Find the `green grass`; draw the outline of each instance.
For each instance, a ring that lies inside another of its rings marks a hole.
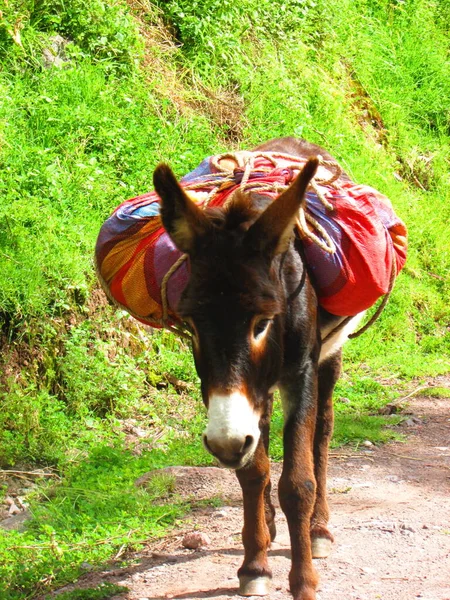
[[[164,159],[181,175],[194,167],[207,155],[235,147],[248,148],[274,136],[301,135],[331,151],[356,181],[372,185],[389,196],[410,233],[409,259],[379,322],[363,336],[345,346],[345,373],[336,390],[336,424],[333,444],[379,443],[397,437],[394,420],[378,416],[378,409],[411,388],[410,380],[448,373],[450,302],[450,185],[448,165],[450,160],[449,6],[447,0],[319,0],[258,0],[190,2],[183,0],[129,3],[119,0],[108,2],[0,0],[0,344],[0,467],[52,466],[62,479],[57,483],[42,482],[29,497],[33,518],[25,532],[0,532],[0,595],[6,599],[31,598],[80,575],[83,561],[98,567],[124,546],[134,548],[147,539],[162,535],[189,508],[170,495],[171,481],[158,477],[148,489],[135,489],[134,480],[144,472],[175,464],[212,464],[199,441],[205,418],[189,348],[164,331],[149,335],[122,312],[103,305],[94,289],[93,249],[100,224],[121,201],[151,189],[153,168]],[[45,68],[42,54],[56,32],[68,39],[64,66]],[[282,412],[275,403],[271,455],[278,460],[282,454]],[[125,421],[133,419],[150,434],[137,442],[127,440]],[[192,393],[182,394],[167,383],[166,372],[192,385]],[[436,387],[421,393],[444,398],[447,390]],[[170,44],[170,32],[178,45]]]
[[[144,487],[136,487],[134,483],[142,474],[173,464],[197,464],[202,462],[199,441],[192,434],[187,438],[163,441],[158,448],[144,449],[139,457],[126,447],[122,440],[109,436],[107,440],[92,442],[83,451],[83,460],[78,456],[67,457],[66,464],[60,465],[61,481],[44,484],[27,498],[33,517],[23,532],[0,530],[0,596],[6,600],[32,597],[57,583],[73,581],[84,572],[83,563],[89,563],[94,568],[101,565],[116,553],[119,548],[136,549],[149,540],[162,536],[188,510],[189,505],[173,496],[173,479],[162,476],[156,477]]]
[[[126,79],[112,79],[103,65],[92,65],[86,58],[72,68],[43,72],[39,77],[29,74],[12,76],[0,73],[0,136],[2,140],[0,192],[2,196],[0,211],[0,243],[3,266],[0,277],[0,325],[17,328],[31,316],[60,315],[67,310],[84,304],[93,280],[92,263],[93,248],[100,225],[118,204],[127,198],[150,189],[152,172],[157,163],[165,157],[177,167],[181,161],[193,166],[210,150],[205,144],[205,131],[209,126],[201,116],[182,117],[169,105],[153,106],[151,91],[139,74]],[[183,133],[189,127],[190,139],[182,141]]]
[[[437,398],[450,399],[450,388],[437,386],[435,387],[431,387],[423,389],[419,389],[416,394],[418,395],[430,398]]]
[[[129,588],[109,583],[104,583],[94,588],[85,588],[62,593],[57,596],[61,600],[106,600],[114,596],[127,592]]]

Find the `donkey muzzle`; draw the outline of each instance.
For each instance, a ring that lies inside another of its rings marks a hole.
[[[229,394],[212,394],[209,400],[208,409],[208,424],[203,436],[203,441],[206,449],[226,467],[235,469],[242,468],[250,461],[258,444],[260,435],[259,424],[260,417],[254,410],[247,397],[240,392],[233,392]]]

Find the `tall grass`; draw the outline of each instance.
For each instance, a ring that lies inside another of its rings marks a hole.
[[[35,315],[53,314],[74,304],[74,291],[92,283],[92,250],[99,227],[107,215],[123,200],[151,188],[152,170],[164,156],[177,166],[183,159],[193,165],[209,150],[204,132],[211,128],[201,115],[180,116],[171,105],[157,105],[141,74],[136,74],[124,79],[110,78],[104,65],[93,65],[86,59],[74,66],[44,71],[38,77],[32,73],[18,75],[0,74],[0,133],[2,144],[0,159],[1,177],[0,237],[3,267],[0,274],[0,312],[13,325]],[[182,134],[189,130],[189,140]]]

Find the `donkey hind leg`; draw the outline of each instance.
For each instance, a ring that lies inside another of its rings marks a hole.
[[[270,478],[264,492],[265,508],[265,518],[269,533],[271,542],[275,540],[276,536],[275,513],[275,509],[271,497],[271,483]]]
[[[316,484],[314,472],[313,446],[317,407],[315,402],[316,390],[307,406],[298,406],[294,408],[290,401],[289,394],[284,394],[283,403],[288,408],[293,407],[287,416],[284,429],[284,454],[283,469],[279,484],[279,497],[281,507],[286,516],[290,535],[292,556],[292,564],[289,576],[290,590],[295,600],[316,600],[315,592],[318,582],[318,576],[313,566],[310,533],[310,526],[316,495]]]
[[[243,492],[244,524],[242,535],[244,550],[244,562],[238,571],[239,583],[239,594],[243,596],[262,596],[269,593],[272,574],[268,566],[267,551],[271,540],[270,523],[273,523],[273,516],[267,506],[271,506],[270,497],[270,465],[267,453],[262,440],[258,445],[253,459],[250,465],[235,471]],[[269,498],[269,505],[266,503]]]
[[[335,384],[340,375],[341,365],[341,353],[340,351],[319,365],[318,404],[318,409],[314,441],[314,469],[317,487],[315,503],[311,520],[311,541],[313,558],[324,558],[329,555],[334,539],[328,528],[329,512],[326,487],[328,455],[329,444],[332,436],[334,419],[332,395]]]
[[[270,478],[264,490],[265,512],[265,519],[269,532],[271,541],[274,541],[276,537],[275,510],[271,497],[271,483]],[[268,399],[267,407],[265,415],[262,417],[260,422],[261,436],[266,454],[269,455],[269,445],[270,423],[272,413],[273,401],[273,395],[270,395]]]

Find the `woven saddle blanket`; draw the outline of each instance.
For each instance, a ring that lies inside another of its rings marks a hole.
[[[407,235],[405,225],[396,215],[389,200],[373,188],[351,182],[336,163],[323,161],[306,196],[306,209],[299,223],[299,234],[302,238],[307,265],[321,305],[330,313],[341,316],[352,316],[370,307],[388,291],[392,274],[398,274],[406,261]],[[179,322],[176,305],[189,279],[189,261],[180,260],[182,254],[174,245],[161,224],[159,199],[155,191],[123,202],[102,226],[97,241],[95,255],[99,278],[108,296],[141,322],[154,327],[171,327]],[[274,198],[294,180],[305,161],[301,158],[280,154],[238,152],[207,158],[192,172],[182,178],[180,182],[190,197],[200,205],[223,206],[238,188]]]

